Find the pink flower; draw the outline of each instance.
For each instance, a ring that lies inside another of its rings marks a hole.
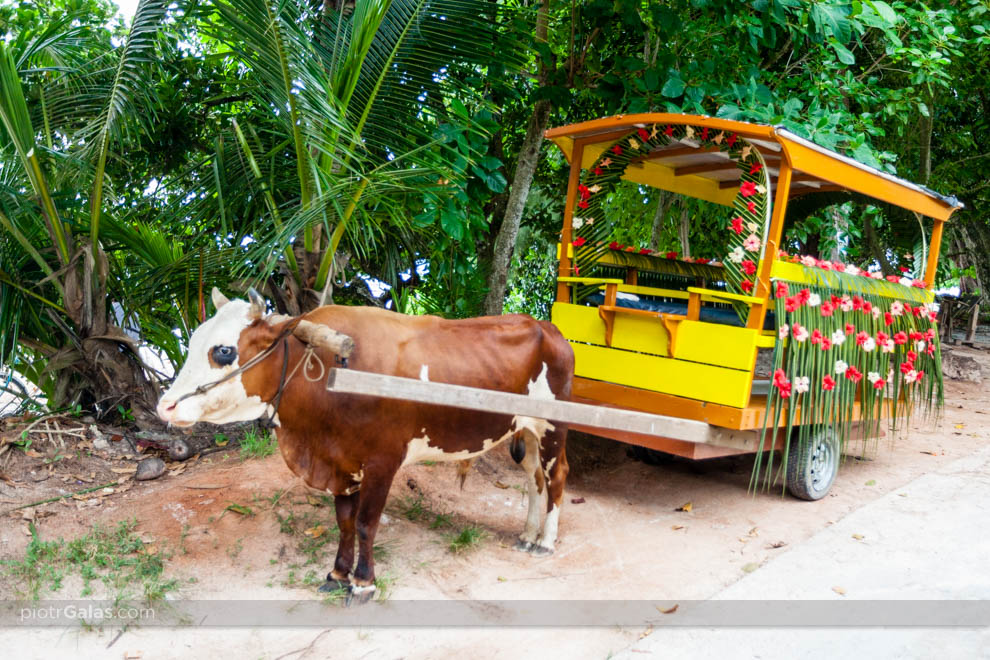
[[[789,327],[786,323],[778,329],[779,338],[782,340],[788,336],[789,332]]]
[[[906,332],[901,331],[896,333],[893,337],[895,343],[899,345],[906,344],[908,340],[908,336]]]
[[[774,386],[779,390],[782,398],[789,398],[791,394],[791,383],[786,377],[786,375],[783,369],[777,369],[774,373],[773,382]]]
[[[755,252],[759,250],[761,245],[761,241],[759,237],[755,234],[750,234],[743,243],[743,247],[748,251]]]
[[[776,284],[775,294],[776,298],[784,298],[788,296],[788,285],[784,282],[779,282],[779,280]]]
[[[855,327],[853,324],[847,323],[845,325],[844,331],[845,329],[845,334],[850,335],[856,332]]]
[[[747,211],[751,213],[755,213],[756,211],[756,207],[755,202],[751,201],[747,201]]]
[[[787,312],[793,312],[797,310],[801,305],[799,299],[795,296],[791,296],[786,298],[785,303],[785,308]]]
[[[834,311],[834,307],[830,301],[824,301],[821,306],[821,315],[824,317],[831,317]]]
[[[829,350],[832,346],[832,340],[828,337],[823,337],[821,341],[821,350],[825,351]]]
[[[792,335],[796,342],[802,343],[809,338],[809,333],[807,328],[796,323],[792,324]]]
[[[823,336],[821,332],[817,327],[812,331],[810,340],[812,344],[818,344],[822,342]]]
[[[756,194],[756,186],[754,182],[746,181],[741,184],[740,190],[740,194],[744,197],[748,197],[752,196]]]
[[[856,342],[857,346],[863,346],[867,341],[870,337],[869,333],[864,331],[860,331],[856,336]]]

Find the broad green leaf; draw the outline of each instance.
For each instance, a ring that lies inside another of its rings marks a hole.
[[[683,94],[685,87],[685,82],[678,76],[673,76],[667,80],[661,92],[664,96],[672,98],[678,97]]]
[[[841,62],[848,65],[855,64],[855,57],[853,53],[843,45],[837,41],[833,39],[830,44]]]

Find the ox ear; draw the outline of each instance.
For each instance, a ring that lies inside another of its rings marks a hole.
[[[251,307],[249,313],[249,317],[255,320],[257,320],[263,317],[267,307],[267,304],[264,298],[252,287],[248,291],[248,297]]]
[[[222,294],[218,288],[214,286],[211,293],[211,298],[214,305],[218,311],[221,307],[229,302],[229,299],[223,294]]]

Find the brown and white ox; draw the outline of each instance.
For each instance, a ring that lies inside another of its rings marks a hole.
[[[373,543],[392,480],[400,467],[420,461],[461,461],[471,459],[509,440],[510,452],[528,476],[528,517],[516,547],[539,555],[553,552],[568,467],[565,454],[566,426],[528,417],[473,411],[400,400],[328,392],[324,380],[310,381],[301,369],[285,383],[280,399],[275,399],[284,374],[293,374],[307,346],[291,333],[279,341],[289,317],[265,316],[265,301],[251,289],[249,300],[229,300],[214,288],[215,315],[192,333],[187,361],[157,406],[160,419],[183,428],[201,421],[222,424],[273,416],[280,451],[289,468],[310,487],[333,495],[340,536],[334,566],[321,590],[348,588],[351,599],[366,600],[374,593]],[[308,322],[325,325],[354,339],[348,369],[566,400],[571,396],[573,352],[555,326],[521,314],[452,321],[430,316],[409,316],[375,308],[332,305],[316,309],[303,317]],[[276,343],[270,355],[228,380],[194,394],[198,388],[216,382]],[[322,348],[315,352],[326,367],[334,366],[338,356]],[[353,574],[355,532],[360,554]]]

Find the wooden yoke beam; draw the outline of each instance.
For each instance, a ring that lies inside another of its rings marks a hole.
[[[789,197],[792,171],[789,160],[785,157],[780,166],[771,218],[771,222],[763,252],[755,293],[755,297],[764,299],[764,302],[751,306],[746,328],[763,330],[767,309],[771,302],[771,294],[769,280],[774,261],[777,256],[782,235],[787,203]]]

